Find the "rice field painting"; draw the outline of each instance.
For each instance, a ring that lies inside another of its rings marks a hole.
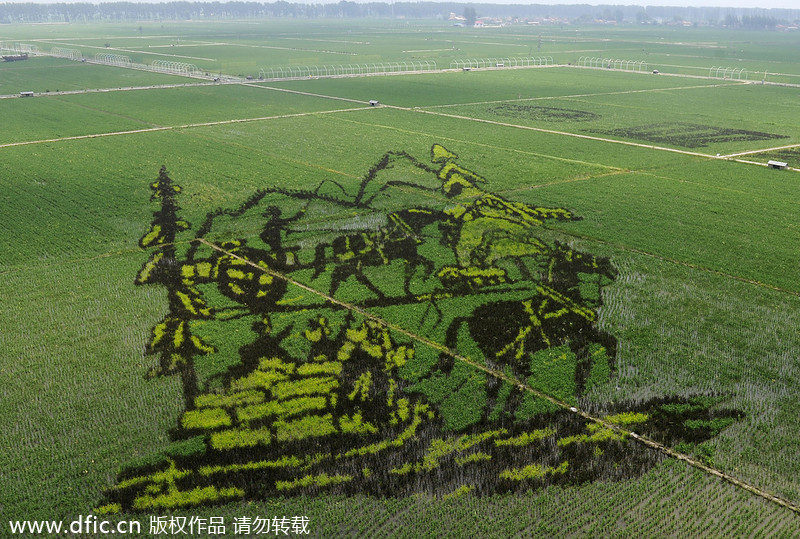
[[[186,534],[346,537],[797,537],[800,533],[800,461],[797,457],[800,379],[800,280],[797,181],[800,129],[793,119],[798,85],[795,32],[699,26],[564,24],[463,28],[442,20],[252,18],[220,21],[206,12],[206,19],[0,23],[0,50],[29,54],[26,61],[0,63],[0,389],[0,528],[14,535],[97,536],[106,528],[134,538]]]
[[[426,162],[403,152],[387,152],[353,185],[323,180],[314,190],[262,188],[236,208],[212,211],[196,229],[181,218],[181,189],[163,168],[151,188],[156,209],[150,229],[139,242],[150,254],[134,281],[139,285],[159,285],[167,289],[167,315],[153,328],[146,352],[159,360],[148,376],[179,375],[186,407],[171,435],[174,443],[165,451],[125,466],[100,512],[155,510],[322,491],[380,496],[490,494],[599,480],[620,480],[639,475],[662,459],[661,455],[628,440],[628,428],[673,445],[702,443],[741,416],[734,410],[708,411],[721,397],[663,398],[629,407],[609,406],[598,423],[573,414],[578,398],[594,385],[609,382],[616,339],[595,327],[604,287],[616,277],[611,261],[548,239],[547,221],[581,219],[566,208],[534,207],[491,193],[491,181],[459,165],[458,156],[437,143]],[[237,343],[239,353],[213,390],[200,391],[196,366],[220,351],[209,334]],[[248,320],[251,332],[239,336],[223,330],[235,320]],[[241,225],[258,233],[234,239],[230,232]]]

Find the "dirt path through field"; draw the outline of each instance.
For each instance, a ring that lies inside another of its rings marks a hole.
[[[763,149],[754,150],[729,154],[720,157],[729,159],[738,157],[743,156],[756,154],[777,151],[785,150],[789,149],[800,148],[800,144],[794,144],[782,146]]]
[[[602,137],[581,134],[535,127],[470,117],[461,115],[449,114],[433,111],[403,107],[389,106],[392,108],[419,113],[445,117],[488,124],[538,132],[543,133],[595,141],[643,148],[705,158],[713,158],[714,156],[702,153],[666,147],[632,142]]]
[[[72,90],[68,90],[52,92],[36,93],[34,97],[50,97],[79,94],[102,93],[125,91],[165,89],[191,87],[217,85],[220,84],[213,82],[200,82],[196,83],[182,83],[155,85],[106,88]],[[0,96],[0,99],[13,99],[20,98],[20,94],[5,94]]]
[[[456,119],[539,132],[616,144],[638,147],[705,158],[716,158],[708,154],[660,146],[632,142],[554,130],[477,118],[409,107],[381,104],[380,107],[445,117]],[[356,100],[349,98],[281,88],[252,84],[245,84],[250,86],[308,96],[346,101],[351,102],[363,103],[363,100]]]
[[[750,155],[771,151],[800,147],[800,144],[721,155],[715,155],[661,146],[536,127],[441,112],[428,109],[433,108],[501,103],[509,100],[431,106],[425,110],[418,108],[381,104],[380,107],[431,115],[556,135],[673,153],[702,158],[732,160],[746,164],[766,166],[766,164],[736,158],[741,156]],[[144,133],[150,131],[158,131],[258,121],[369,109],[375,107],[362,107],[350,109],[339,109],[332,111],[293,114],[189,124],[174,126],[159,126],[137,130],[115,132],[0,144],[0,148],[32,144],[49,143],[86,138]],[[248,87],[353,103],[364,104],[363,100],[283,88],[254,83],[237,83]],[[61,92],[52,95],[67,95],[84,93],[167,88],[210,85],[218,83],[195,83],[191,84],[164,85],[110,89],[80,90]],[[527,101],[576,98],[660,91],[665,89],[649,89],[611,92],[530,98],[509,101]],[[709,85],[668,88],[672,90],[719,87],[727,84],[713,84]],[[0,98],[18,98],[17,94]],[[800,169],[788,168],[793,171],[800,171]]]
[[[370,109],[370,107],[339,109],[334,110],[278,115],[263,117],[247,118],[187,124],[172,126],[164,126],[132,130],[73,136],[29,141],[23,141],[0,144],[0,148],[69,141],[74,140],[126,135],[146,133],[151,132],[176,130],[243,123],[272,120],[277,119],[301,117],[339,113]]]
[[[244,86],[246,86],[268,90],[276,91],[319,98],[364,104],[365,100],[359,100],[355,99],[308,92],[275,87],[252,83],[245,83]]]
[[[506,100],[499,100],[439,105],[426,106],[426,109],[431,109],[463,106],[486,105],[513,102],[524,102],[544,100],[575,99],[582,98],[643,93],[662,92],[672,90],[683,90],[713,88],[725,86],[729,86],[731,83],[725,84],[717,84],[686,86],[678,87],[649,89],[629,90],[609,92],[603,92],[565,95],[561,96],[548,96],[534,97]]]
[[[661,146],[626,141],[615,139],[541,128],[478,118],[410,107],[399,106],[395,105],[381,104],[380,107],[388,108],[423,114],[427,114],[481,123],[557,135],[642,148],[710,159],[723,157],[704,153]],[[248,86],[314,97],[338,100],[349,102],[363,103],[363,101],[337,96],[281,88],[256,84],[244,84]],[[611,95],[642,92],[644,90],[632,90],[620,92],[591,94],[581,94],[569,96],[561,96],[561,98],[570,98],[585,97],[595,95]],[[701,87],[715,87],[723,85],[715,84]],[[502,101],[482,102],[485,103],[494,103]],[[697,86],[691,86],[686,88],[697,88]],[[435,107],[443,107],[449,105],[441,105]]]

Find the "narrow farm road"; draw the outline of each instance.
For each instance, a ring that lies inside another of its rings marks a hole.
[[[362,107],[360,108],[353,108],[279,115],[260,117],[225,120],[177,125],[171,126],[163,126],[133,130],[120,131],[73,136],[56,138],[14,142],[10,143],[0,144],[0,148],[60,142],[74,140],[136,134],[151,132],[187,129],[193,128],[243,123],[263,121],[279,119],[331,114],[361,110],[367,110],[371,107]]]

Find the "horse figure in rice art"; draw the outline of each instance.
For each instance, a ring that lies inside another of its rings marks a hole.
[[[179,218],[179,189],[162,169],[152,195],[161,205],[140,245],[151,253],[134,282],[164,286],[168,292],[168,312],[154,328],[146,351],[160,359],[150,376],[180,374],[186,406],[163,452],[126,465],[98,512],[143,511],[320,492],[384,496],[480,494],[527,490],[549,484],[620,479],[640,474],[663,458],[613,430],[588,422],[564,409],[612,379],[616,339],[596,326],[603,291],[617,276],[611,260],[578,250],[561,241],[546,223],[581,219],[567,209],[539,207],[506,198],[488,189],[490,181],[460,165],[458,155],[437,144],[426,163],[404,152],[388,152],[355,184],[325,180],[310,191],[272,187],[257,191],[238,208],[211,211],[184,249],[175,240],[191,234],[191,224]],[[605,406],[606,421],[671,442],[700,443],[740,416],[736,411],[710,409],[720,400],[714,396]],[[201,380],[197,363],[211,360],[227,366]],[[242,324],[236,320],[249,320],[252,332],[224,331]],[[697,428],[676,430],[669,425],[685,425],[688,417]]]

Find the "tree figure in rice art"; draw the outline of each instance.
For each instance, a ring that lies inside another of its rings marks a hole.
[[[608,259],[582,252],[552,238],[544,223],[580,219],[567,209],[536,207],[491,193],[488,180],[460,165],[457,155],[435,144],[426,163],[404,152],[388,152],[354,185],[326,180],[309,191],[272,187],[256,191],[240,207],[210,212],[195,232],[179,215],[179,188],[163,169],[151,188],[160,207],[140,245],[151,253],[134,282],[164,286],[168,292],[168,312],[153,329],[146,351],[160,359],[150,376],[180,374],[186,406],[170,435],[174,441],[162,452],[127,465],[107,494],[101,512],[157,510],[238,500],[322,492],[384,496],[485,494],[527,490],[550,484],[623,479],[643,473],[663,458],[606,426],[589,422],[567,409],[596,385],[609,383],[617,341],[596,325],[604,287],[613,282],[616,272]],[[607,405],[605,420],[670,444],[696,444],[708,439],[741,415],[731,410],[710,410],[721,399],[702,395],[691,399],[667,398],[629,406]]]

